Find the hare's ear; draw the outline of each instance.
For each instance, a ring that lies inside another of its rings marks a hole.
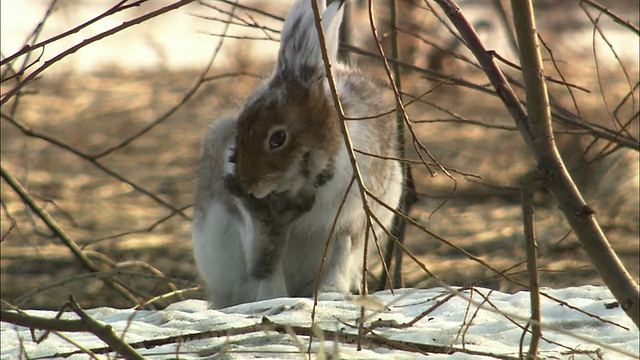
[[[328,54],[331,62],[336,63],[339,44],[339,30],[344,11],[344,0],[335,1],[327,8],[324,0],[296,0],[286,18],[281,36],[281,41],[275,74],[283,79],[297,81],[307,85],[323,79],[325,71],[312,5],[312,1],[318,1],[319,8],[322,13],[322,22]]]

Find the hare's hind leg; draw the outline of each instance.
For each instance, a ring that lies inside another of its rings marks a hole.
[[[255,297],[255,291],[250,286],[243,246],[240,238],[241,236],[234,218],[230,217],[224,205],[213,200],[203,213],[196,217],[193,228],[193,237],[194,255],[200,275],[206,284],[213,308],[220,308],[243,302],[252,301]]]
[[[259,281],[257,296],[257,301],[262,300],[280,297],[284,297],[288,296],[284,275],[283,269],[281,263],[278,263],[272,273],[266,278]]]
[[[323,274],[320,285],[320,291],[325,292],[335,292],[342,293],[359,292],[363,257],[363,239],[358,236],[353,236],[346,233],[342,233],[335,236],[332,240],[330,254],[328,261],[324,266]]]

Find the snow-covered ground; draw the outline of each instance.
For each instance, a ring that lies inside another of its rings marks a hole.
[[[322,294],[315,313],[315,326],[310,326],[314,300],[305,298],[285,298],[240,305],[220,310],[209,310],[205,301],[189,300],[173,304],[164,310],[158,311],[100,308],[88,310],[88,314],[100,322],[108,324],[130,344],[193,334],[180,342],[168,341],[163,345],[136,350],[147,358],[278,358],[303,358],[308,348],[310,332],[315,335],[310,354],[319,358],[364,359],[388,358],[401,359],[427,358],[431,359],[490,358],[519,358],[521,340],[525,355],[529,341],[529,334],[521,339],[529,312],[529,294],[525,292],[510,294],[478,288],[450,298],[411,326],[400,328],[395,325],[408,323],[449,295],[443,287],[425,290],[401,289],[392,294],[388,291],[379,292],[367,299],[349,298],[336,294]],[[638,358],[639,330],[616,304],[611,294],[605,287],[584,286],[564,289],[544,289],[542,298],[543,338],[540,344],[540,355],[544,358],[591,359],[595,358],[614,359]],[[63,333],[66,340],[56,334],[50,334],[40,345],[33,342],[29,329],[2,322],[1,327],[2,359],[29,359],[62,357],[75,352],[70,358],[87,358],[69,339],[87,349],[102,349],[106,345],[90,333]],[[361,305],[367,307],[365,329],[375,324],[375,329],[364,338],[361,351],[355,351]],[[29,315],[53,318],[56,312],[30,310]],[[74,313],[65,313],[63,319],[77,319]],[[98,358],[113,358],[114,354],[97,354]],[[437,352],[450,350],[450,355]],[[549,298],[561,299],[564,303]]]
[[[525,354],[530,339],[528,335],[521,339],[529,312],[529,293],[507,294],[480,288],[464,292],[465,298],[453,297],[411,326],[403,328],[391,326],[409,322],[450,294],[446,290],[439,288],[424,290],[400,290],[392,294],[388,291],[376,293],[368,300],[325,294],[319,300],[315,316],[316,327],[312,327],[313,299],[277,299],[232,307],[219,311],[207,309],[205,301],[191,300],[174,304],[162,311],[141,311],[100,308],[88,310],[89,314],[98,321],[109,324],[130,344],[200,333],[187,340],[137,350],[147,358],[209,358],[219,356],[226,358],[303,358],[309,342],[308,333],[316,334],[310,352],[315,355],[338,353],[335,358],[355,359],[396,358],[519,358],[521,341]],[[114,65],[135,69],[162,68],[173,69],[203,67],[219,40],[202,32],[218,33],[222,25],[192,16],[192,14],[211,15],[203,8],[195,3],[82,49],[55,66],[53,70],[91,71]],[[615,301],[609,291],[602,287],[586,286],[556,290],[544,289],[545,293],[567,304],[542,297],[543,335],[539,354],[546,358],[622,359],[639,357],[639,330],[619,307],[611,306]],[[29,329],[1,322],[1,359],[62,357],[80,350],[69,339],[87,349],[103,348],[106,344],[89,333],[51,334],[39,345],[33,341]],[[1,5],[2,54],[6,56],[18,50],[44,13],[48,1],[2,0]],[[81,23],[109,7],[101,2],[81,1],[60,7],[44,28],[42,39],[46,39]],[[42,62],[89,37],[132,18],[131,14],[115,16],[65,40],[47,46]],[[623,31],[611,38],[624,44],[616,47],[625,56],[637,60],[638,44],[634,34]],[[376,328],[364,338],[362,351],[356,351],[357,324],[362,303],[368,307],[365,328],[377,324]],[[592,28],[585,28],[570,38],[575,44],[590,44]],[[288,332],[257,330],[262,321],[273,322],[264,328],[283,328],[273,324],[289,325]],[[56,312],[28,310],[29,315],[53,318]],[[262,41],[253,51],[264,52],[269,42]],[[482,12],[469,9],[467,15],[478,17]],[[88,355],[79,353],[68,358],[86,359]],[[64,319],[78,318],[72,313],[66,313]],[[96,355],[100,358],[114,357],[111,353]],[[499,50],[501,41],[488,47]],[[450,354],[438,354],[436,350],[450,350]],[[268,48],[273,59],[276,46]]]

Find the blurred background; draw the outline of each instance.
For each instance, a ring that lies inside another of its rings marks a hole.
[[[199,147],[207,127],[218,118],[235,113],[244,100],[273,68],[282,21],[292,1],[195,1],[157,16],[148,15],[178,1],[123,2],[115,12],[118,2],[13,0],[0,2],[2,69],[2,236],[0,254],[2,299],[20,307],[58,309],[72,293],[84,308],[103,305],[122,307],[151,300],[159,307],[181,298],[202,297],[191,252],[190,217]],[[441,10],[432,1],[398,1],[398,55],[405,103],[418,139],[453,176],[453,180],[440,172],[434,177],[423,164],[412,167],[420,200],[408,214],[427,228],[521,282],[526,282],[525,249],[520,206],[520,181],[535,164],[508,114]],[[546,45],[543,55],[554,107],[556,136],[565,161],[625,266],[638,282],[638,19],[638,1],[534,1],[540,36]],[[543,192],[535,198],[542,286],[558,287],[602,283],[552,198]],[[522,284],[509,282],[417,227],[408,227],[406,243],[421,264],[405,256],[403,264],[404,286],[434,286],[422,267],[450,285],[474,284],[510,292],[522,289]],[[523,99],[513,41],[508,0],[458,1],[488,49],[498,52],[501,67]],[[343,53],[348,60],[387,85],[389,81],[372,35],[366,1],[350,1]],[[388,1],[374,1],[374,14],[379,40],[389,58],[391,50]],[[28,199],[49,215],[87,258],[80,261],[41,218],[24,204]],[[55,37],[111,10],[112,14],[70,35],[11,59],[18,50]],[[143,17],[150,19],[92,43],[57,60],[69,48]],[[371,289],[378,287],[382,265],[372,256]],[[49,62],[54,63],[24,85],[20,82]],[[419,156],[409,140],[405,154],[414,161]],[[29,199],[20,196],[15,184],[25,189]],[[20,93],[5,97],[20,85]]]

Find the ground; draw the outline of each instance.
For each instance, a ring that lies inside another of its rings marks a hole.
[[[88,75],[66,74],[37,79],[12,113],[10,104],[2,107],[2,165],[100,268],[111,273],[92,276],[73,254],[24,204],[3,178],[2,186],[1,299],[21,307],[59,309],[71,293],[76,296],[83,307],[131,305],[122,294],[110,288],[99,276],[116,275],[144,300],[173,290],[147,273],[168,275],[179,290],[197,286],[197,273],[191,252],[190,228],[196,169],[200,143],[210,122],[234,111],[261,80],[252,75],[235,75],[205,82],[194,96],[165,118],[197,81],[198,71],[165,72],[161,71],[134,72],[116,68]],[[447,83],[407,70],[403,74],[405,91],[415,96],[434,90],[407,107],[418,137],[440,163],[449,169],[456,183],[439,170],[433,178],[422,164],[412,169],[420,199],[409,214],[415,221],[501,271],[510,267],[508,274],[516,281],[526,283],[525,252],[519,189],[522,177],[536,165],[500,101],[492,95]],[[621,149],[589,169],[572,171],[618,256],[637,282],[639,273],[638,156],[634,150]],[[602,283],[554,201],[546,192],[537,194],[535,211],[542,285],[550,288]],[[477,284],[509,292],[523,289],[520,284],[508,281],[417,227],[408,227],[406,246],[436,278],[452,285]],[[568,81],[592,89],[591,95],[575,91],[582,118],[611,128],[611,105],[604,107],[598,77],[608,88],[604,98],[615,106],[630,89],[619,68],[602,67],[596,76],[594,62],[584,54],[562,53],[560,44],[555,53],[581,65],[559,64]],[[571,169],[592,138],[556,123],[560,147]],[[413,259],[404,256],[404,285],[428,287],[436,284]],[[269,60],[251,62],[243,58],[246,54],[238,50],[236,67],[215,70],[211,75],[236,72],[266,74],[271,65]],[[487,79],[472,66],[458,62],[446,66],[442,72],[485,86]],[[637,88],[632,92],[635,103],[623,102],[621,118],[630,119],[630,132],[638,139]],[[551,85],[551,93],[562,106],[573,109],[566,87]],[[384,82],[381,66],[366,58],[358,58],[359,65]],[[123,146],[117,146],[158,119],[164,119],[146,133]],[[382,268],[374,255],[371,262],[372,287]],[[631,79],[638,79],[637,62],[625,63]],[[202,298],[201,290],[189,290],[180,295],[186,298]],[[409,141],[407,157],[418,159]],[[160,307],[176,299],[172,297],[158,303]],[[20,131],[16,123],[27,126]],[[108,148],[114,151],[99,156]]]

